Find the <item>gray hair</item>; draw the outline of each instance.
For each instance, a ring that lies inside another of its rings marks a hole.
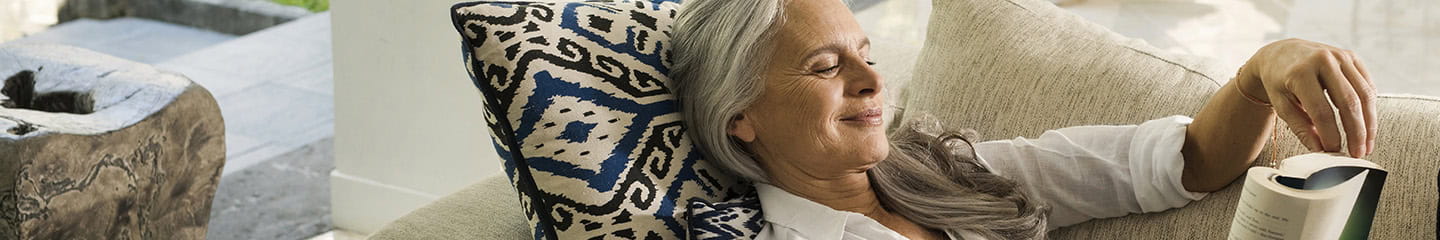
[[[688,133],[711,161],[749,181],[767,182],[764,172],[739,142],[726,134],[730,122],[759,97],[763,87],[759,78],[765,69],[763,63],[768,62],[769,43],[781,18],[781,0],[737,0],[703,1],[687,1],[672,27],[671,72],[672,84],[681,106],[682,117],[686,122]]]
[[[761,75],[766,69],[773,38],[783,18],[783,0],[694,0],[686,2],[672,28],[671,83],[680,103],[688,134],[709,161],[751,182],[768,182],[769,178],[756,160],[739,141],[728,134],[731,122],[760,96],[763,90]],[[996,175],[983,165],[973,151],[971,140],[964,131],[947,130],[931,118],[922,116],[890,133],[890,155],[869,171],[872,185],[885,208],[923,226],[948,232],[969,231],[995,238],[1016,239],[1044,238],[1048,208],[1028,198],[1015,181]]]

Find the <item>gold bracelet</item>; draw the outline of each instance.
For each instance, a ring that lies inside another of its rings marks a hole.
[[[1237,90],[1237,92],[1245,98],[1253,103],[1254,103],[1267,107],[1272,107],[1272,104],[1260,100],[1246,93],[1242,90],[1241,89],[1241,88],[1238,83],[1234,85]]]
[[[1273,107],[1269,102],[1261,101],[1254,97],[1244,92],[1241,88],[1242,88],[1238,82],[1236,82],[1235,87],[1240,94],[1245,98],[1253,103],[1255,103],[1267,107]],[[1249,63],[1241,65],[1232,81],[1240,81],[1245,71],[1245,69],[1249,67]]]

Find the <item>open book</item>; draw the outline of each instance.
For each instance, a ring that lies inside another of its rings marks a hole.
[[[1231,225],[1229,239],[1367,239],[1387,172],[1375,163],[1334,153],[1312,153],[1283,159],[1277,168],[1263,167],[1253,167],[1248,170],[1239,202]]]

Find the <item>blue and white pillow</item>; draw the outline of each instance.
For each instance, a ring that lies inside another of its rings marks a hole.
[[[602,238],[647,239],[687,239],[687,203],[719,201],[751,190],[733,177],[705,161],[688,138],[673,95],[668,86],[669,30],[679,4],[671,0],[644,1],[621,0],[562,3],[482,1],[456,4],[452,9],[452,19],[463,40],[464,63],[485,99],[486,120],[508,176],[520,195],[520,201],[538,239],[585,239]]]
[[[753,239],[763,228],[763,217],[757,191],[750,191],[741,197],[720,202],[712,203],[703,200],[691,201],[689,207],[690,213],[687,218],[690,225],[689,233],[690,239],[708,240]]]

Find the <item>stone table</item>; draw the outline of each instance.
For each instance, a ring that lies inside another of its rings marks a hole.
[[[204,239],[212,199],[225,160],[224,125],[216,102],[208,91],[178,74],[161,71],[150,66],[64,45],[12,44],[0,46],[0,78],[5,78],[0,92],[0,159],[0,239]]]

